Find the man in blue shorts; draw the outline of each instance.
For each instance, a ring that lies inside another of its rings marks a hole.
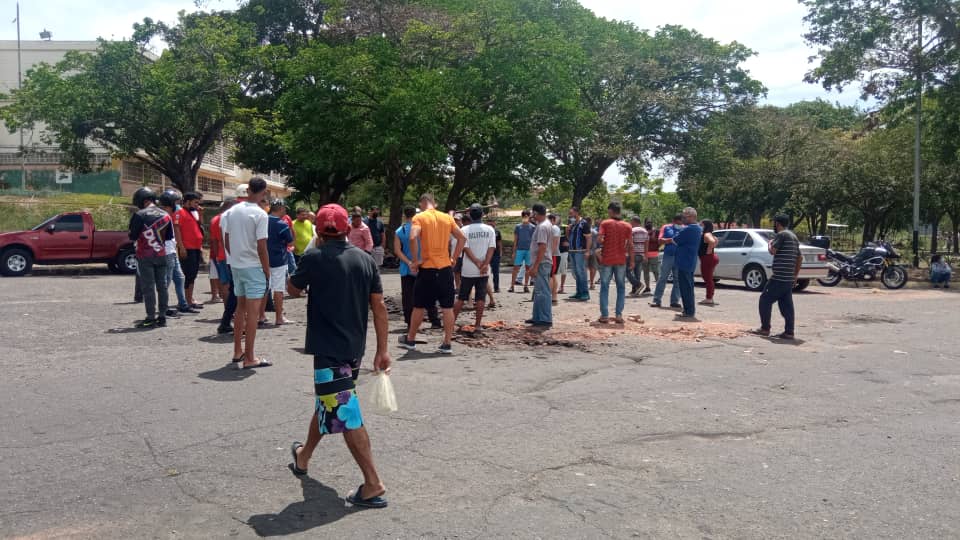
[[[515,227],[514,232],[514,247],[515,253],[514,262],[511,279],[511,285],[509,292],[513,293],[515,290],[517,275],[520,270],[531,265],[533,260],[530,250],[532,240],[536,225],[530,222],[530,210],[523,210],[522,215],[522,222]],[[524,286],[523,293],[529,293],[530,275],[523,275],[523,282]]]
[[[378,475],[373,461],[370,440],[363,421],[355,386],[365,348],[369,311],[373,313],[377,347],[373,368],[389,373],[391,361],[387,347],[388,317],[383,298],[382,285],[377,265],[371,256],[346,241],[349,225],[346,209],[336,204],[328,204],[318,211],[316,219],[317,234],[324,239],[319,248],[305,252],[295,274],[289,279],[288,292],[293,296],[300,296],[304,289],[308,289],[308,310],[305,353],[313,355],[315,397],[315,409],[309,427],[306,443],[294,442],[291,448],[292,459],[291,470],[297,475],[308,475],[307,467],[314,451],[324,435],[341,433],[365,480],[346,500],[354,506],[382,509],[388,505],[383,496],[386,490]]]

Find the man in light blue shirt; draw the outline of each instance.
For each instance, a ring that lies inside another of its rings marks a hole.
[[[406,207],[403,212],[404,216],[404,223],[395,231],[394,242],[394,254],[400,262],[399,271],[401,279],[402,308],[405,322],[409,327],[411,315],[414,307],[414,287],[417,274],[411,271],[410,265],[413,259],[410,242],[410,234],[412,227],[411,219],[416,215],[416,209],[412,207]],[[435,304],[426,311],[433,328],[442,328],[442,324]]]

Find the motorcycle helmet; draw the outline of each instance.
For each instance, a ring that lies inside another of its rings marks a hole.
[[[182,196],[178,190],[170,188],[168,188],[159,196],[158,202],[160,206],[169,207],[176,207],[182,199]]]
[[[134,193],[132,201],[134,205],[139,209],[143,209],[147,201],[155,203],[157,202],[157,196],[153,190],[149,187],[144,186],[140,188]]]

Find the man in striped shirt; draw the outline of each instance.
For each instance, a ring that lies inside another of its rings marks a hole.
[[[792,294],[802,263],[802,259],[798,237],[789,229],[790,217],[782,214],[775,217],[775,230],[777,234],[770,242],[768,248],[773,257],[773,274],[759,300],[759,308],[762,328],[753,332],[762,336],[769,336],[771,329],[772,306],[776,302],[785,321],[785,332],[776,336],[781,339],[794,340],[795,316]]]

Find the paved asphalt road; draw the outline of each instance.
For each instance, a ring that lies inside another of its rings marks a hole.
[[[517,331],[492,332],[482,348],[458,344],[451,358],[431,354],[438,335],[425,334],[425,352],[404,354],[392,345],[400,412],[385,416],[368,407],[365,416],[391,504],[387,510],[355,512],[342,499],[360,483],[360,474],[337,436],[323,442],[304,481],[288,472],[290,441],[303,440],[312,405],[310,360],[300,353],[304,329],[300,324],[261,332],[261,350],[278,365],[242,375],[226,368],[232,349],[213,333],[220,304],[151,332],[130,331],[143,307],[129,303],[133,278],[95,274],[0,279],[0,537],[55,538],[211,538],[297,535],[318,538],[960,538],[960,363],[958,359],[958,295],[937,291],[814,288],[797,298],[802,343],[786,344],[735,334],[756,324],[756,295],[734,287],[719,290],[720,307],[700,310],[705,323],[677,331],[670,311],[647,308],[645,300],[629,299],[627,313],[645,318],[621,328],[598,329],[586,321],[596,317],[595,304],[561,304],[556,329],[542,338]],[[522,321],[531,310],[525,294],[503,295],[488,320]],[[304,300],[290,301],[291,318],[304,321]],[[398,294],[396,275],[384,277],[388,293]]]

